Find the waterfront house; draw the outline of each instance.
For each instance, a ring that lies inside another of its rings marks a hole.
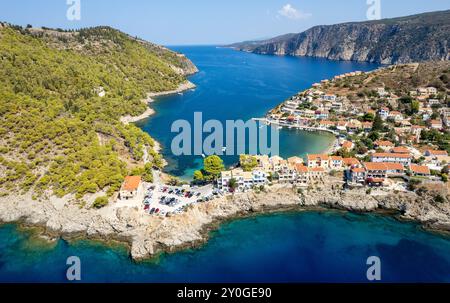
[[[402,164],[406,166],[410,166],[412,158],[411,155],[407,154],[387,153],[375,153],[371,155],[371,162],[380,163],[385,163],[383,162],[390,163],[397,163]]]
[[[289,165],[293,166],[293,167],[298,164],[303,164],[304,162],[304,160],[302,158],[298,157],[290,157],[289,159],[288,157],[288,161],[287,159]]]
[[[124,181],[121,188],[119,193],[121,201],[122,200],[127,200],[136,198],[142,193],[143,189],[142,182],[142,178],[139,176],[127,176]]]
[[[327,120],[322,120],[321,122],[320,120],[319,126],[323,128],[330,128],[336,125],[335,122],[334,122]]]
[[[312,154],[307,156],[307,164],[308,168],[313,168],[320,167],[326,169],[328,169],[329,168],[330,158],[328,155],[324,154]]]
[[[319,180],[323,180],[326,175],[327,174],[325,169],[321,167],[315,167],[309,169],[309,177],[310,181]]]
[[[302,164],[298,164],[295,166],[296,174],[296,182],[299,184],[307,184],[309,181],[309,168]]]
[[[355,167],[350,170],[350,174],[351,182],[356,183],[364,183],[366,179],[366,172],[365,168],[359,167]]]
[[[344,158],[343,161],[343,165],[346,167],[360,167],[361,165],[360,161],[358,159],[354,158]]]
[[[429,167],[427,166],[422,166],[414,164],[411,164],[409,168],[410,171],[413,176],[416,176],[427,177],[431,176],[431,172]]]
[[[393,177],[404,176],[405,170],[404,166],[402,164],[398,163],[392,163],[382,162],[378,163],[370,162],[366,162],[368,163],[364,163],[364,165],[366,172],[366,177],[369,178],[384,178]]]
[[[329,168],[333,170],[339,170],[343,168],[343,158],[339,156],[331,156],[330,159],[329,164]]]
[[[341,146],[342,148],[348,150],[346,151],[351,151],[354,147],[355,146],[353,142],[349,141],[344,141]]]

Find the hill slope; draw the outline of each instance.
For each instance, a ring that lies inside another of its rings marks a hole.
[[[0,23],[0,195],[16,194],[31,190],[38,196],[55,194],[61,196],[74,193],[79,200],[87,194],[103,191],[112,196],[121,185],[124,176],[130,173],[142,175],[146,178],[151,178],[151,167],[160,165],[160,157],[152,148],[154,143],[150,136],[133,125],[122,125],[120,118],[127,115],[136,116],[144,112],[148,106],[142,102],[148,92],[158,92],[176,89],[182,83],[186,81],[185,76],[196,71],[195,66],[183,56],[156,45],[139,40],[108,27],[100,27],[68,32],[46,29],[25,29]],[[144,147],[148,147],[154,163],[145,167],[143,163]]]
[[[263,41],[256,41],[237,43],[229,46],[239,50],[263,54],[285,55],[319,57],[335,60],[365,61],[384,64],[407,63],[429,60],[446,60],[450,59],[449,51],[450,47],[450,10],[446,11],[429,13],[400,18],[354,23],[349,23],[327,26],[317,26],[298,34],[290,34]]]

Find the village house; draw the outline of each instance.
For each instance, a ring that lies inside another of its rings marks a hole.
[[[304,160],[302,158],[298,157],[291,157],[287,160],[289,164],[289,165],[294,166],[296,166],[298,164],[303,164],[304,162]]]
[[[339,170],[343,168],[343,158],[339,156],[331,156],[330,159],[329,164],[329,168],[333,170]]]
[[[313,168],[320,167],[326,169],[328,169],[330,164],[330,158],[328,155],[324,154],[312,154],[307,156],[307,164],[308,168]]]
[[[364,163],[364,166],[366,170],[366,177],[369,178],[383,178],[403,176],[405,172],[405,169],[403,165],[399,163],[395,163],[379,162],[381,163],[367,162],[369,163]]]
[[[351,182],[356,183],[365,183],[366,177],[366,172],[365,168],[359,167],[355,167],[350,170],[350,174]]]
[[[395,147],[395,144],[389,141],[387,141],[379,140],[374,143],[375,147],[378,148],[382,149],[386,151],[388,151]]]
[[[308,184],[309,180],[309,171],[308,167],[307,167],[302,164],[298,164],[295,166],[296,174],[296,180],[297,184],[304,185]]]
[[[425,157],[431,157],[444,156],[448,156],[448,152],[444,150],[434,150],[428,149],[430,150],[426,150],[424,154]]]
[[[121,201],[122,200],[127,200],[136,198],[140,195],[141,195],[143,191],[142,180],[140,176],[127,176],[124,181],[119,193]]]
[[[341,146],[342,148],[348,150],[346,151],[350,151],[354,148],[355,144],[353,142],[349,141],[344,141]]]
[[[414,176],[427,177],[431,176],[431,172],[429,168],[430,167],[417,165],[415,164],[411,164],[409,168],[412,175]]]
[[[401,147],[394,147],[391,151],[392,153],[403,154],[409,154],[411,153],[409,149],[408,148],[404,146],[399,146]]]
[[[344,158],[343,161],[343,166],[346,167],[361,167],[361,164],[359,160],[355,158]]]
[[[397,163],[402,164],[408,167],[411,163],[412,157],[408,154],[387,153],[373,153],[371,157],[371,162],[378,163]]]

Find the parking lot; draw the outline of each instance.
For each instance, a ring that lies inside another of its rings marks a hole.
[[[180,213],[188,206],[192,204],[208,201],[214,197],[214,191],[212,186],[208,186],[196,188],[188,188],[176,187],[161,185],[151,185],[146,188],[145,194],[145,198],[143,202],[144,211],[152,215],[166,216],[168,214],[176,214]]]

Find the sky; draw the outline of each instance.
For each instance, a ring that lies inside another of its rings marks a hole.
[[[149,41],[165,45],[196,45],[200,44],[219,45],[242,41],[268,38],[283,34],[301,32],[315,25],[332,24],[353,21],[366,21],[368,11],[373,13],[379,1],[381,10],[376,10],[382,18],[389,18],[433,11],[450,9],[450,0],[346,0],[340,1],[332,0],[135,0],[0,0],[0,21],[21,25],[31,24],[36,27],[44,26],[54,28],[77,28],[102,25],[108,25]],[[66,17],[69,10],[71,18]],[[75,5],[79,1],[79,8]]]

